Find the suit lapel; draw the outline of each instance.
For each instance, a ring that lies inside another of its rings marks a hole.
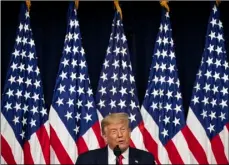
[[[135,153],[133,148],[129,147],[129,164],[139,164],[137,157],[137,155]]]

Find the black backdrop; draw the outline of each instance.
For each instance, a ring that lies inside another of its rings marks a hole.
[[[200,64],[202,53],[204,48],[206,31],[211,8],[211,2],[203,1],[202,2],[194,1],[185,2],[179,1],[171,1],[169,4],[170,8],[171,24],[173,31],[173,37],[175,45],[175,53],[177,60],[178,74],[180,79],[181,89],[186,114],[187,114],[192,92],[193,85],[198,68]],[[36,46],[37,55],[43,83],[44,95],[47,107],[49,107],[51,103],[57,73],[63,47],[67,21],[68,2],[54,1],[44,2],[46,1],[32,1],[31,12],[30,11],[32,29]],[[136,80],[139,102],[142,103],[147,85],[149,70],[155,42],[160,22],[161,12],[161,7],[159,2],[153,1],[120,1],[120,5],[123,13],[123,20],[124,28],[128,41],[134,75]],[[100,1],[96,2],[92,1],[79,1],[78,15],[82,38],[83,46],[85,50],[86,56],[92,88],[95,95],[102,66],[105,56],[111,29],[111,25],[114,14],[114,8],[113,1],[108,1],[104,2]],[[19,23],[18,19],[21,2],[3,1],[1,5],[1,91],[3,91],[4,84],[11,53],[15,42],[16,32]],[[221,18],[224,28],[224,37],[229,60],[229,2],[223,2],[220,4]]]

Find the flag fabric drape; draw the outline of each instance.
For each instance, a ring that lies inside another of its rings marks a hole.
[[[132,130],[131,135],[131,145],[140,149],[144,149],[143,136],[142,137],[143,123],[142,118],[139,109],[139,104],[136,92],[135,80],[134,76],[132,72],[132,68],[130,58],[126,37],[124,33],[123,24],[120,15],[121,14],[116,10],[112,25],[112,29],[104,63],[101,71],[99,83],[97,89],[96,99],[98,114],[100,121],[104,117],[110,113],[119,112],[124,112],[128,113]]]
[[[1,108],[1,161],[10,164],[49,164],[50,155],[49,148],[49,129],[48,116],[44,101],[43,90],[40,73],[37,63],[37,58],[34,40],[30,23],[30,14],[24,2],[21,7],[19,21],[20,21],[16,36],[14,48],[11,58],[10,65],[8,69],[7,76],[4,88]]]
[[[155,45],[154,50],[148,83],[148,85],[142,107],[141,108],[141,112],[147,133],[144,137],[147,142],[146,147],[155,157],[157,164],[184,164],[188,159],[189,152],[187,143],[183,134],[182,135],[182,130],[185,126],[184,110],[182,104],[182,98],[180,90],[180,82],[178,76],[176,63],[176,59],[174,51],[174,44],[172,36],[172,28],[171,28],[169,12],[167,12],[163,7],[160,26]]]
[[[100,132],[100,127],[92,91],[90,84],[87,65],[84,50],[81,43],[81,37],[78,19],[77,18],[77,11],[75,7],[74,2],[70,2],[68,12],[68,22],[63,51],[58,73],[49,116],[50,124],[51,161],[51,164],[75,164],[78,155],[89,150],[100,148],[105,145]]]
[[[193,92],[188,113],[187,120],[188,129],[186,131],[189,140],[188,141],[192,152],[196,159],[191,160],[191,163],[210,164],[228,164],[229,162],[228,154],[229,150],[229,132],[228,134],[229,128],[228,105],[229,95],[228,93],[229,81],[228,77],[229,73],[229,68],[228,63],[226,59],[226,52],[224,44],[225,41],[223,35],[223,26],[220,20],[220,13],[219,8],[215,5],[213,5],[210,16],[208,26],[206,37],[205,47],[202,58],[200,67],[198,73],[196,77],[196,81],[194,85]]]

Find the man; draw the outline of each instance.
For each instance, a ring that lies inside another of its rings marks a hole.
[[[79,156],[76,162],[76,164],[111,164],[115,165],[116,163],[121,164],[155,164],[154,162],[154,158],[152,154],[148,152],[134,148],[133,148],[129,146],[130,142],[130,135],[131,131],[129,126],[129,122],[128,115],[125,113],[112,113],[107,116],[102,120],[101,125],[103,137],[104,138],[107,145],[106,147],[99,149],[89,151],[80,155]],[[118,145],[122,153],[117,160],[113,150]]]

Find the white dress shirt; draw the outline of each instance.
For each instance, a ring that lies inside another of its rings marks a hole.
[[[115,165],[116,163],[116,156],[114,154],[112,149],[110,149],[109,145],[108,147],[108,164],[110,164]],[[122,162],[124,164],[129,164],[129,148],[124,152],[122,154],[123,157]]]

